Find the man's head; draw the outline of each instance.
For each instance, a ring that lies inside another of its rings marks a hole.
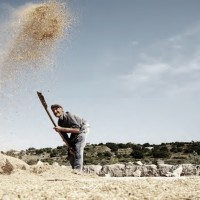
[[[51,109],[56,117],[58,118],[62,118],[64,113],[64,111],[62,107],[63,106],[61,106],[57,104],[53,104],[55,105],[51,105]]]

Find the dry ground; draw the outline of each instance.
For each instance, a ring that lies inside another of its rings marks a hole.
[[[54,167],[40,173],[39,174],[28,171],[18,170],[10,175],[0,175],[0,200],[6,200],[23,199],[30,200],[28,199],[39,200],[43,199],[50,200],[57,200],[88,199],[92,200],[117,199],[130,199],[134,200],[139,199],[155,200],[174,199],[180,200],[182,199],[186,200],[193,199],[197,200],[200,199],[200,177],[182,177],[178,178],[166,177],[143,177],[139,178],[135,177],[124,178],[98,177],[94,175],[82,174],[83,175],[73,174],[70,169],[59,167]]]

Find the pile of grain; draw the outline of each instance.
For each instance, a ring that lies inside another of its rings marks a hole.
[[[58,199],[81,200],[83,199],[100,200],[114,199],[119,200],[138,200],[142,199],[157,200],[163,199],[168,200],[176,200],[185,199],[195,200],[200,199],[200,193],[199,189],[200,185],[200,177],[190,177],[174,178],[158,177],[154,178],[148,177],[137,178],[139,177],[123,178],[114,178],[92,177],[84,175],[79,175],[73,174],[67,169],[58,167],[40,174],[31,173],[27,171],[18,171],[10,175],[0,175],[0,182],[1,186],[0,191],[0,199],[42,199]]]
[[[7,165],[5,161],[9,162],[14,167],[10,174],[5,171],[2,175],[0,172],[0,199],[9,199],[7,200],[16,199],[42,199],[67,199],[71,200],[73,199],[80,200],[84,199],[99,200],[111,199],[122,200],[132,199],[133,200],[142,199],[157,200],[164,199],[175,200],[186,199],[195,200],[200,199],[200,176],[182,177],[123,177],[119,178],[109,177],[99,177],[95,175],[85,174],[87,173],[77,174],[73,173],[71,167],[55,165],[50,165],[46,163],[38,162],[38,165],[29,166],[19,159],[0,154],[0,168]]]

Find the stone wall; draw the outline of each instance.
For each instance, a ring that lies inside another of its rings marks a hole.
[[[126,163],[128,164],[123,164],[103,165],[105,166],[97,165],[88,165],[84,166],[84,172],[94,174],[96,174],[100,176],[121,177],[154,177],[163,176],[170,177],[191,176],[199,176],[200,174],[200,165],[187,164],[175,165],[163,164],[153,165],[136,165],[132,163]]]

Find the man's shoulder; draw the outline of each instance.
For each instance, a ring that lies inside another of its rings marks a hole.
[[[64,113],[64,115],[65,117],[69,115],[70,115],[72,114],[68,111]]]
[[[68,111],[66,112],[65,112],[63,116],[63,120],[66,119],[67,119],[73,116],[73,114]]]

